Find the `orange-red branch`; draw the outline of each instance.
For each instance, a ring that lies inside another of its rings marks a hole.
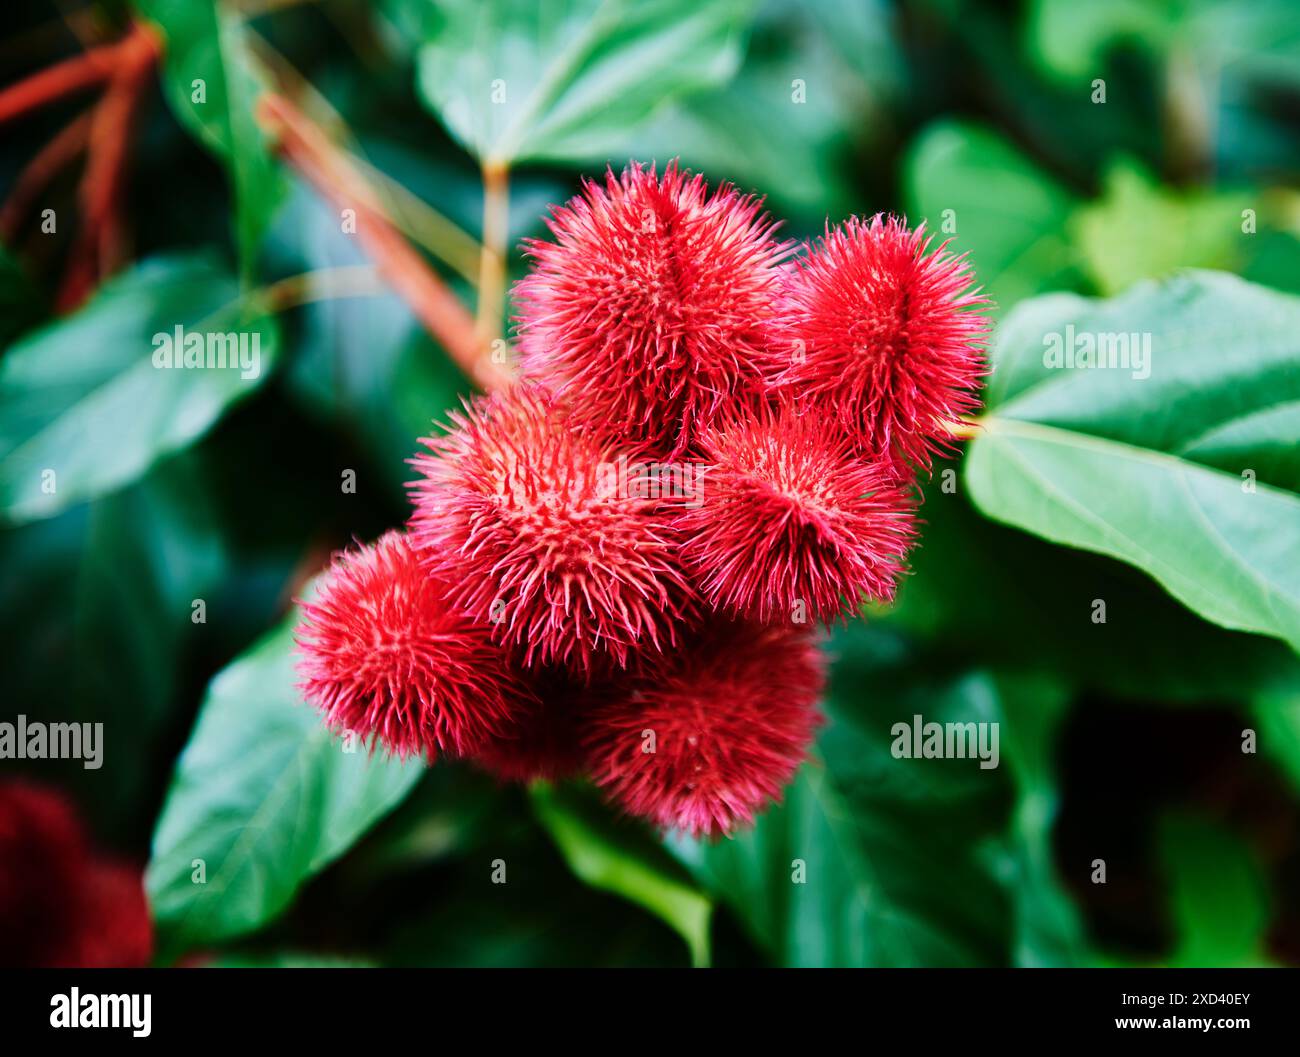
[[[128,60],[110,83],[96,111],[90,135],[89,158],[80,193],[86,218],[106,236],[105,228],[116,226],[124,189],[128,148],[136,120],[139,103],[148,85],[156,53],[142,44],[127,55]],[[117,262],[101,240],[101,265],[111,270]]]
[[[16,178],[12,191],[0,211],[0,237],[7,243],[16,239],[23,218],[41,193],[63,169],[69,166],[86,147],[92,120],[92,114],[88,112],[78,116],[51,139],[24,167]]]
[[[148,86],[160,46],[152,31],[139,23],[117,47],[117,64],[104,94],[93,113],[89,133],[87,164],[78,191],[82,223],[57,302],[62,310],[74,309],[91,293],[97,280],[109,276],[119,268],[125,255],[123,210],[129,149],[140,101]]]
[[[8,121],[69,95],[101,84],[109,80],[120,67],[123,60],[139,47],[138,36],[149,32],[142,27],[138,27],[120,42],[94,48],[44,69],[11,86],[0,91],[0,125]]]
[[[357,237],[383,278],[394,288],[427,330],[476,384],[487,390],[503,387],[511,381],[508,372],[489,358],[476,332],[474,318],[438,275],[392,224],[368,183],[344,153],[285,96],[269,92],[258,100],[257,119],[276,141],[280,154],[338,209],[355,211]]]

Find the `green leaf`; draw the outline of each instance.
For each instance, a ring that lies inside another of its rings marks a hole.
[[[1170,39],[1176,27],[1178,8],[1183,4],[1166,0],[1149,0],[1143,3],[1134,3],[1130,0],[1096,0],[1082,5],[1068,0],[1034,0],[1027,28],[1031,53],[1039,58],[1045,68],[1063,77],[1080,78],[1100,70],[1108,47],[1117,40],[1137,41],[1152,47]]]
[[[156,718],[171,699],[173,670],[183,658],[184,639],[199,633],[200,626],[192,622],[194,600],[208,601],[229,573],[230,560],[198,459],[186,452],[159,465],[136,485],[90,505],[78,568],[76,601],[78,692],[92,699],[109,699],[121,693],[128,672],[133,708]]]
[[[165,461],[134,485],[50,519],[0,531],[0,637],[6,644],[6,719],[24,711],[31,719],[103,723],[109,742],[100,770],[84,770],[78,760],[51,764],[48,779],[76,794],[96,835],[108,842],[136,839],[136,819],[152,815],[156,807],[156,776],[171,765],[177,712],[192,705],[182,688],[184,672],[215,626],[193,623],[192,600],[202,599],[215,610],[214,592],[229,579],[231,565],[205,478],[195,460],[187,453]]]
[[[966,478],[975,503],[987,515],[1058,542],[1110,555],[1146,571],[1183,604],[1223,627],[1275,636],[1300,650],[1300,567],[1294,560],[1300,537],[1300,448],[1293,443],[1300,418],[1300,374],[1295,368],[1300,319],[1300,300],[1215,273],[1190,273],[1171,282],[1143,285],[1110,302],[1060,295],[1025,304],[999,331],[987,416],[966,460]],[[1128,360],[1117,343],[1098,354],[1128,367],[1056,367],[1056,353],[1113,338],[1128,342]]]
[[[146,882],[155,918],[169,948],[175,950],[229,938],[259,928],[288,906],[301,884],[343,853],[403,798],[425,770],[422,760],[402,762],[345,748],[297,694],[291,619],[224,670],[211,682],[194,730],[180,758],[155,834]],[[204,863],[206,883],[193,882],[196,859]]]
[[[95,502],[87,507],[87,527],[75,575],[75,599],[70,612],[74,629],[67,690],[80,708],[95,712],[131,751],[131,759],[107,759],[103,772],[96,772],[96,807],[155,805],[154,776],[168,767],[175,747],[168,740],[177,713],[192,706],[179,685],[187,662],[206,629],[192,620],[196,598],[211,606],[230,569],[230,561],[197,460],[185,453],[159,465],[136,485]],[[56,620],[41,627],[45,634],[58,625]]]
[[[1046,290],[1078,287],[1080,279],[1072,264],[1072,249],[1066,228],[1067,219],[1076,204],[1073,196],[1022,154],[993,132],[972,125],[946,122],[928,128],[909,151],[904,163],[905,196],[910,221],[926,221],[928,230],[939,238],[953,237],[950,250],[970,253],[977,280],[1003,312],[1023,299]]]
[[[1300,689],[1288,691],[1273,691],[1260,694],[1252,704],[1258,730],[1258,747],[1278,762],[1296,790],[1300,793]]]
[[[894,657],[895,646],[858,624],[838,633],[831,650],[840,659],[834,670],[828,708],[832,722],[819,740],[820,760],[806,764],[779,804],[761,815],[753,828],[716,844],[674,835],[669,846],[712,893],[729,904],[755,942],[779,965],[821,967],[971,965],[1005,961],[1010,943],[1005,895],[986,866],[987,848],[1004,833],[1008,787],[1003,769],[981,769],[978,760],[900,759],[891,755],[892,726],[917,714],[938,722],[994,722],[1000,719],[996,688],[986,676],[935,677],[931,668]]]
[[[178,120],[227,165],[235,202],[235,227],[244,278],[251,276],[261,239],[285,189],[283,175],[254,118],[256,99],[264,89],[241,17],[232,4],[218,0],[196,3],[191,0],[134,0],[141,14],[158,25],[165,38],[162,72],[164,94]]]
[[[230,405],[250,395],[273,369],[278,347],[276,323],[241,296],[237,282],[205,257],[154,259],[106,285],[89,305],[76,314],[35,331],[9,349],[0,368],[0,519],[13,523],[51,516],[75,503],[108,493],[139,477],[161,457],[186,446],[204,434]],[[231,335],[247,349],[249,367],[164,368],[155,366],[159,337],[173,338],[178,326],[189,336]]]
[[[787,10],[804,12],[817,30],[817,34],[838,51],[855,76],[876,91],[900,89],[908,61],[900,44],[895,10],[887,0],[799,0]],[[786,11],[783,5],[776,10]],[[770,9],[762,9],[766,15]]]
[[[485,163],[508,164],[525,160],[566,160],[599,154],[673,98],[727,81],[735,72],[753,0],[732,0],[703,4],[690,0],[563,0],[539,5],[531,0],[488,0],[474,5],[438,0],[438,28],[419,52],[419,85],[422,96],[462,145]]]
[[[662,919],[686,941],[694,966],[707,967],[710,963],[710,921],[713,903],[680,875],[680,869],[635,827],[615,824],[608,813],[570,787],[557,788],[539,782],[530,788],[536,816],[552,837],[574,874],[590,886],[620,895]]]
[[[1067,0],[1036,0],[1029,20],[1032,50],[1041,56],[1045,67],[1065,77],[1096,75],[1109,48],[1121,42],[1133,42],[1160,57],[1181,49],[1194,57],[1196,68],[1213,71],[1223,68],[1250,75],[1254,79],[1294,84],[1300,75],[1300,39],[1295,32],[1294,9],[1286,0],[1261,0],[1245,5],[1225,0],[1095,0],[1084,5]]]
[[[1106,175],[1104,197],[1078,210],[1070,223],[1092,282],[1103,295],[1116,294],[1140,279],[1165,277],[1179,268],[1217,268],[1236,271],[1246,246],[1253,245],[1254,236],[1242,232],[1242,211],[1252,203],[1250,195],[1197,191],[1178,193],[1165,190],[1142,168],[1131,161],[1114,162]]]
[[[1003,676],[996,679],[1003,715],[1001,748],[1012,774],[1016,791],[1007,850],[1002,871],[1015,910],[1014,964],[1029,967],[1085,965],[1088,960],[1081,921],[1073,903],[1060,882],[1053,860],[1052,831],[1060,801],[1054,763],[1059,731],[1070,702],[1064,687],[1053,677]]]
[[[1138,570],[1096,554],[1062,548],[981,516],[971,505],[966,489],[925,488],[923,542],[915,550],[893,606],[875,615],[875,621],[941,646],[953,663],[1061,677],[1078,690],[1134,700],[1156,699],[1184,704],[1244,702],[1256,694],[1292,692],[1300,686],[1300,657],[1278,640],[1215,627],[1184,607]],[[1107,600],[1107,621],[1103,624],[1093,622],[1093,602],[1099,598]]]
[[[1179,938],[1178,945],[1167,964],[1178,967],[1223,967],[1268,965],[1263,949],[1270,915],[1267,885],[1253,856],[1235,833],[1201,820],[1175,816],[1165,819],[1160,829],[1160,846],[1170,885],[1170,902]]]
[[[868,84],[860,75],[851,73],[836,47],[848,46],[843,38],[819,31],[809,12],[783,8],[770,10],[770,19],[755,26],[746,58],[735,78],[720,89],[694,93],[664,107],[645,125],[632,128],[617,142],[606,143],[585,162],[600,170],[613,158],[670,159],[678,156],[683,164],[706,174],[712,182],[728,180],[745,190],[765,195],[773,211],[788,218],[795,214],[817,230],[828,216],[836,219],[856,210],[860,199],[843,159],[852,150],[848,131],[870,124]],[[864,22],[858,60],[875,63],[874,88],[891,55],[879,15],[854,6],[854,11]],[[869,42],[873,29],[878,36],[873,49]],[[796,99],[793,85],[801,83],[801,95]]]

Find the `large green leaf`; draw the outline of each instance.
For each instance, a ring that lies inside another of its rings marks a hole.
[[[986,675],[945,678],[893,656],[896,644],[857,625],[839,634],[831,647],[837,656],[828,706],[832,722],[819,740],[820,758],[803,768],[779,805],[761,815],[753,829],[716,844],[674,836],[670,846],[710,891],[729,904],[755,942],[778,964],[794,966],[901,966],[985,964],[1007,960],[1010,944],[1007,902],[986,861],[988,848],[1002,838],[1009,799],[1004,769],[981,769],[977,760],[900,759],[891,755],[892,725],[919,715],[938,722],[997,722],[1002,719],[996,687]]]
[[[1180,601],[1207,619],[1226,627],[1276,636],[1300,649],[1300,565],[1294,560],[1300,540],[1300,446],[1295,443],[1300,415],[1300,300],[1215,273],[1192,273],[1166,283],[1143,285],[1112,301],[1094,301],[1062,294],[1037,300],[1019,309],[999,332],[987,415],[966,461],[968,488],[983,513],[1061,543],[1109,554],[1143,569]],[[1116,335],[1129,340],[1127,367],[1055,367],[1053,348]]]
[[[0,519],[12,523],[50,516],[74,503],[113,491],[144,473],[156,460],[200,438],[231,404],[251,394],[271,372],[277,353],[277,325],[241,296],[238,283],[215,263],[201,257],[154,259],[106,285],[84,310],[27,335],[7,352],[0,369]],[[155,367],[156,337],[173,337],[178,326],[189,335],[232,335],[247,341],[250,371],[238,367],[170,368]],[[258,348],[255,374],[251,352]]]
[[[221,159],[229,171],[235,203],[235,225],[244,276],[250,276],[261,239],[283,192],[283,176],[254,119],[256,100],[263,88],[242,20],[234,5],[224,0],[134,0],[141,13],[160,27],[165,39],[162,75],[165,95],[179,121]]]
[[[979,515],[958,478],[943,476],[925,491],[923,542],[913,553],[909,575],[902,580],[896,602],[872,618],[939,645],[953,662],[1062,678],[1079,691],[1132,700],[1158,700],[1199,705],[1247,701],[1256,695],[1300,692],[1300,657],[1279,640],[1223,629],[1200,619],[1138,570],[1094,553],[1066,549]],[[1108,600],[1106,623],[1092,622],[1093,601]]]
[[[424,771],[422,760],[400,761],[352,750],[327,730],[317,713],[302,701],[296,689],[291,620],[287,622],[222,672],[212,682],[190,739],[180,758],[155,835],[145,883],[166,948],[173,951],[246,933],[271,920],[288,905],[301,884],[344,852],[407,793]],[[194,883],[195,860],[203,860],[205,883]]]
[[[1024,298],[1051,289],[1074,288],[1079,284],[1066,224],[1076,199],[1050,176],[996,134],[974,125],[946,122],[928,128],[910,150],[904,164],[906,203],[911,222],[926,221],[928,230],[938,238],[952,236],[951,250],[969,252],[978,280],[1000,309],[1005,311]]]
[[[570,787],[556,788],[539,782],[530,789],[536,813],[576,875],[591,886],[619,895],[655,914],[681,935],[690,950],[693,965],[708,966],[710,962],[709,928],[713,903],[681,876],[681,870],[636,827],[616,824],[600,805],[594,804]]]
[[[683,94],[725,82],[735,72],[753,0],[726,0],[705,4],[690,0],[495,0],[472,4],[440,0],[432,34],[419,53],[419,84],[422,95],[464,147],[485,162],[507,164],[521,160],[586,158],[622,141],[628,129],[650,117],[658,107]]]

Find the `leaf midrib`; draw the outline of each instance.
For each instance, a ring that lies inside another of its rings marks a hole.
[[[548,65],[542,77],[494,143],[488,147],[485,165],[508,164],[513,161],[525,142],[526,130],[535,115],[554,102],[562,93],[564,83],[572,78],[586,54],[605,30],[605,21],[611,4],[618,4],[623,0],[602,0],[587,22],[586,27],[563,48],[554,62]]]
[[[1030,420],[1004,416],[1000,414],[988,414],[978,420],[980,426],[988,433],[1016,434],[1050,440],[1055,436],[1070,438],[1066,443],[1091,450],[1100,455],[1110,454],[1107,449],[1122,448],[1134,458],[1168,469],[1184,470],[1189,467],[1224,477],[1235,482],[1239,479],[1233,474],[1211,465],[1155,449],[1140,446],[1080,430],[1050,425]],[[1300,496],[1290,490],[1262,482],[1256,482],[1257,489],[1272,493],[1279,498],[1300,503]]]
[[[1241,553],[1229,543],[1206,516],[1203,507],[1187,485],[1188,470],[1195,470],[1236,482],[1235,476],[1220,469],[1165,453],[1079,432],[1022,420],[987,417],[981,421],[987,429],[992,422],[997,425],[988,432],[1025,436],[1080,449],[1090,449],[1100,457],[1114,454],[1113,448],[1119,448],[1136,461],[1148,463],[1170,472],[1186,493],[1201,522],[1221,543],[1220,551],[1258,588],[1270,612],[1277,616],[1277,603],[1296,605],[1277,586],[1262,578]],[[1195,584],[1185,573],[1154,554],[1124,530],[1087,508],[1061,489],[1013,446],[1007,446],[1004,451],[1053,498],[1075,514],[1077,518],[1127,542],[1148,561],[1147,572],[1160,571],[1160,578],[1172,583]],[[1235,606],[1237,628],[1265,635],[1286,637],[1279,619],[1277,627],[1259,627]],[[1282,501],[1300,505],[1300,495],[1258,481],[1255,488]]]

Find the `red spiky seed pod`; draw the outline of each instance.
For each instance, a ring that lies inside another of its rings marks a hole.
[[[153,931],[139,868],[94,853],[72,803],[62,793],[18,779],[0,783],[0,965],[12,968],[69,968],[144,967],[152,957]]]
[[[637,649],[657,650],[674,641],[678,628],[695,608],[691,590],[678,562],[667,522],[652,499],[623,494],[611,485],[618,462],[615,452],[591,435],[574,431],[566,405],[542,389],[520,384],[467,405],[464,413],[453,412],[447,432],[421,441],[432,451],[411,460],[423,476],[411,486],[415,509],[409,528],[433,572],[452,584],[451,600],[510,646],[520,648],[526,665],[556,663],[583,673],[601,673],[610,663],[622,668]]]
[[[705,181],[670,163],[662,175],[633,162],[619,177],[609,170],[603,186],[586,180],[583,194],[554,209],[549,225],[556,241],[530,240],[525,244],[535,268],[514,287],[522,368],[574,401],[578,424],[605,427],[611,423],[675,456],[688,448],[717,412],[761,385],[761,358],[774,319],[779,266],[793,248],[772,238],[776,224],[761,210],[761,202],[723,183],[710,195]]]
[[[71,807],[62,797],[26,782],[13,780],[0,783],[0,921],[4,921],[3,964],[10,968],[65,963],[65,921],[69,908],[76,905],[81,877],[88,863],[81,826]]]
[[[804,628],[721,621],[714,623],[688,643],[630,679],[626,691],[590,713],[586,738],[588,768],[594,781],[622,808],[663,828],[678,828],[695,836],[718,837],[748,824],[771,801],[778,800],[808,751],[820,720],[817,703],[825,681],[825,661],[812,632]]]
[[[716,608],[766,621],[802,623],[852,617],[866,600],[891,601],[914,533],[914,499],[889,469],[856,456],[851,439],[827,430],[824,417],[811,410],[801,414],[787,404],[739,416],[706,432],[702,446],[707,465],[700,505],[682,510],[677,521],[684,561],[706,599]]]
[[[84,967],[142,968],[149,964],[153,953],[153,932],[141,869],[115,860],[95,859],[90,865],[82,884],[81,909],[84,923],[68,963]]]
[[[302,622],[298,631],[300,688],[336,731],[356,733],[373,748],[378,743],[400,758],[423,753],[430,761],[439,754],[464,755],[507,727],[530,695],[500,647],[492,642],[489,630],[460,613],[446,601],[447,585],[427,572],[405,535],[392,530],[372,545],[337,555],[314,600],[301,602]]]
[[[785,338],[782,356],[771,360],[774,383],[799,399],[825,403],[869,458],[893,463],[904,476],[912,466],[929,471],[932,456],[951,449],[949,425],[978,409],[978,390],[987,371],[982,351],[989,323],[979,310],[989,303],[974,287],[966,256],[946,253],[946,242],[932,250],[923,226],[912,232],[901,219],[878,214],[866,221],[854,217],[826,234],[792,273],[784,291]]]

